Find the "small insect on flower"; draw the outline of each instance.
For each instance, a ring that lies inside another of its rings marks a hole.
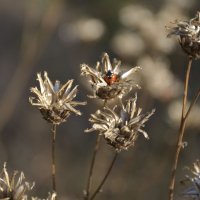
[[[119,76],[118,75],[111,72],[111,70],[108,70],[108,71],[104,77],[103,77],[105,81],[108,85],[112,85],[114,83],[119,81]]]
[[[179,37],[179,42],[181,46],[185,53],[186,53],[194,59],[199,59],[200,57],[200,12],[197,12],[196,16],[188,21],[176,21],[174,22],[175,26],[171,27],[167,27],[168,31],[169,29],[169,34],[166,36],[170,37],[172,35],[180,36]]]
[[[140,88],[130,77],[130,75],[136,72],[140,69],[142,68],[138,67],[135,67],[126,72],[121,72],[123,71],[119,68],[122,62],[115,60],[112,65],[109,58],[108,53],[104,53],[102,58],[102,62],[97,62],[96,69],[94,69],[85,64],[81,64],[81,75],[85,75],[89,77],[90,79],[89,81],[92,87],[93,91],[93,96],[89,96],[89,97],[94,98],[98,97],[99,98],[106,100],[112,99],[116,97],[122,98],[125,94],[129,92],[134,88]]]
[[[21,171],[20,175],[16,170],[10,177],[9,175],[6,168],[6,164],[5,163],[2,171],[0,175],[0,199],[3,200],[27,200],[27,196],[26,192],[32,189],[34,185],[35,184],[29,184],[27,181],[26,183],[24,175]]]
[[[145,125],[145,123],[155,111],[154,109],[150,112],[145,114],[141,114],[142,109],[136,107],[137,95],[135,95],[135,97],[131,99],[128,100],[126,105],[122,105],[122,108],[121,108],[119,113],[115,112],[116,106],[112,109],[105,107],[104,110],[99,110],[94,114],[92,114],[90,119],[89,120],[92,124],[92,128],[84,130],[87,132],[98,131],[99,134],[103,135],[106,140],[108,144],[114,147],[116,151],[127,150],[130,146],[134,146],[136,140],[140,132],[141,133],[143,134],[145,138],[149,138],[147,133],[143,130],[142,129]]]
[[[55,81],[55,85],[53,85],[48,76],[47,72],[44,72],[44,81],[40,73],[37,74],[37,80],[39,81],[40,87],[40,91],[37,87],[31,88],[31,92],[35,94],[37,96],[28,98],[30,102],[33,106],[37,106],[44,118],[46,120],[51,123],[58,124],[62,123],[63,122],[68,118],[71,113],[74,113],[78,115],[82,115],[80,111],[75,109],[74,107],[78,105],[86,105],[86,102],[82,102],[74,101],[73,100],[76,96],[78,91],[76,86],[72,89],[73,80],[69,80],[63,85],[60,84],[60,81]]]

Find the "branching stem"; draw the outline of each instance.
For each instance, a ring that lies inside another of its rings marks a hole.
[[[103,179],[93,194],[90,199],[90,200],[94,200],[96,196],[100,191],[108,177],[113,167],[117,157],[118,153],[116,152],[110,165],[108,169],[106,174],[105,175]]]
[[[195,98],[194,103],[193,102],[187,112],[186,109],[187,100],[188,92],[188,86],[190,74],[190,72],[192,64],[192,59],[190,56],[187,68],[185,80],[184,85],[184,91],[182,107],[181,124],[180,122],[179,134],[176,147],[176,151],[174,156],[174,160],[172,168],[170,183],[169,188],[169,200],[173,200],[174,198],[174,192],[175,180],[175,176],[177,168],[179,157],[180,152],[183,146],[183,138],[185,130],[186,120],[188,117],[191,109],[195,103],[197,99]],[[199,94],[198,93],[197,97],[198,99]]]
[[[98,134],[95,145],[92,158],[90,167],[89,172],[88,180],[87,181],[86,190],[84,192],[84,200],[88,200],[90,196],[90,192],[92,183],[92,179],[94,168],[96,157],[97,153],[99,149],[101,139],[101,135]],[[104,107],[106,106],[107,100],[105,100],[103,106]]]
[[[96,141],[94,149],[92,158],[90,167],[89,174],[88,178],[87,185],[84,198],[86,200],[90,199],[89,198],[90,192],[92,181],[93,172],[96,158],[97,153],[99,149],[101,139],[101,135],[98,135]]]

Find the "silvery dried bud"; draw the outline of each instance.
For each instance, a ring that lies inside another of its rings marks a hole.
[[[104,53],[102,58],[102,62],[97,62],[96,69],[94,69],[85,64],[81,64],[81,75],[85,75],[89,77],[90,79],[89,81],[92,87],[94,95],[89,97],[94,98],[98,97],[102,99],[107,100],[112,99],[116,97],[122,98],[122,96],[132,90],[134,87],[139,88],[139,87],[134,81],[129,78],[130,75],[134,73],[140,69],[140,67],[135,67],[126,72],[123,73],[120,68],[121,62],[116,60],[111,64],[109,57],[107,53]]]
[[[174,24],[176,25],[173,27],[168,27],[169,31],[168,37],[170,37],[172,35],[173,35],[179,36],[179,41],[182,48],[188,55],[195,59],[199,59],[200,57],[200,12],[197,12],[196,17],[188,21],[176,21]]]
[[[46,199],[41,199],[37,197],[32,197],[31,200],[56,200],[56,196],[57,196],[55,192],[51,194],[50,192],[48,196]]]
[[[6,164],[4,164],[4,167],[0,175],[0,199],[3,200],[27,200],[26,192],[32,189],[33,187],[33,183],[32,185],[25,181],[25,178],[23,173],[21,171],[20,175],[16,170],[10,177],[9,175],[6,168]]]
[[[116,151],[126,150],[131,146],[133,146],[139,134],[142,133],[147,140],[149,138],[147,133],[142,129],[145,125],[145,122],[148,121],[149,117],[156,111],[154,109],[150,112],[145,114],[141,114],[142,109],[136,107],[137,95],[133,98],[128,100],[126,105],[122,105],[122,107],[120,113],[115,112],[115,108],[111,109],[107,107],[104,108],[104,110],[99,110],[94,114],[92,114],[90,119],[89,120],[92,124],[92,128],[90,129],[85,130],[85,132],[88,132],[97,131],[107,140],[108,144],[114,147]]]
[[[74,107],[78,105],[86,105],[86,102],[81,102],[73,101],[77,94],[77,87],[79,86],[76,86],[72,89],[73,80],[69,80],[63,85],[60,84],[60,81],[56,80],[54,86],[48,76],[47,72],[44,72],[44,81],[40,73],[37,74],[37,81],[38,79],[40,86],[40,90],[36,87],[30,89],[32,93],[33,93],[37,96],[28,98],[30,102],[33,106],[37,106],[38,108],[41,112],[45,120],[46,120],[51,123],[58,124],[62,123],[63,122],[68,118],[71,113],[74,113],[78,115],[82,115],[80,111],[75,109]]]
[[[192,175],[186,175],[186,180],[185,178],[184,183],[185,181],[189,181],[190,185],[189,186],[183,193],[184,196],[188,198],[196,200],[200,200],[200,162],[198,159],[194,164],[193,162],[193,166],[190,168],[188,169],[191,171]]]

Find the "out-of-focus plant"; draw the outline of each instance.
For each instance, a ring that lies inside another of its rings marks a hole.
[[[46,199],[42,199],[37,197],[32,197],[31,200],[56,200],[56,196],[57,198],[56,193],[51,193],[53,194],[49,193],[48,197]]]
[[[11,175],[10,176],[6,168],[6,164],[5,163],[2,171],[0,175],[0,199],[5,200],[11,200],[9,199],[18,200],[27,200],[27,192],[31,190],[33,188],[34,184],[31,184],[25,181],[25,177],[23,172],[20,173],[16,171]]]

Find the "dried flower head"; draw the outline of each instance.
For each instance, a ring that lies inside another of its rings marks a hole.
[[[140,88],[139,87],[133,80],[128,79],[129,76],[134,73],[140,69],[140,67],[135,67],[126,72],[122,73],[119,69],[121,62],[116,60],[115,59],[112,65],[109,58],[108,53],[104,53],[102,59],[102,64],[99,63],[101,62],[97,62],[96,67],[96,69],[94,69],[85,64],[81,64],[81,75],[84,75],[89,76],[91,85],[94,93],[93,96],[89,96],[92,98],[96,98],[97,96],[102,99],[108,100],[117,97],[122,98],[123,95],[128,92],[132,90],[133,86],[134,87]]]
[[[38,108],[41,112],[45,120],[46,120],[51,123],[58,124],[64,122],[71,113],[71,112],[81,116],[81,112],[75,109],[74,107],[78,105],[86,105],[86,102],[81,102],[73,101],[77,94],[77,87],[79,86],[76,86],[72,89],[73,80],[70,80],[63,85],[60,84],[60,81],[56,80],[54,85],[53,85],[48,76],[47,72],[44,72],[44,81],[40,73],[37,74],[37,79],[39,82],[40,86],[40,90],[36,87],[30,89],[32,93],[33,93],[37,96],[28,98],[30,102],[33,106],[37,106]]]
[[[26,192],[32,189],[33,187],[33,183],[32,185],[27,182],[25,182],[25,178],[23,173],[18,174],[18,173],[16,170],[10,177],[9,175],[6,168],[6,164],[5,163],[2,171],[0,175],[0,199],[5,200],[25,200],[27,199]]]
[[[55,192],[51,194],[50,192],[48,196],[46,199],[41,199],[37,197],[33,197],[30,199],[35,200],[56,200],[56,196],[57,196]]]
[[[131,146],[133,146],[140,132],[141,133],[142,133],[147,140],[149,138],[147,133],[143,130],[142,129],[145,125],[145,123],[149,118],[155,111],[156,110],[152,110],[151,112],[145,114],[141,114],[142,109],[136,107],[137,95],[135,95],[135,97],[131,99],[128,100],[126,106],[122,105],[122,108],[119,115],[115,111],[116,106],[115,108],[114,106],[113,110],[105,106],[103,111],[99,110],[94,114],[92,114],[90,119],[89,120],[92,124],[92,128],[90,129],[85,130],[85,132],[99,131],[99,134],[102,134],[109,144],[114,147],[117,151],[126,150]]]
[[[189,180],[190,184],[189,188],[186,189],[183,193],[183,194],[185,197],[189,197],[190,199],[199,200],[200,200],[200,162],[198,159],[194,164],[193,162],[193,166],[190,168],[188,169],[191,171],[192,175],[186,175],[186,178],[187,179],[183,181],[185,182],[187,180],[188,182]]]
[[[190,20],[188,21],[176,21],[174,27],[169,28],[169,32],[168,37],[172,35],[176,35],[179,36],[179,41],[182,48],[188,55],[195,59],[196,59],[200,58],[200,12],[197,12],[196,16]]]

